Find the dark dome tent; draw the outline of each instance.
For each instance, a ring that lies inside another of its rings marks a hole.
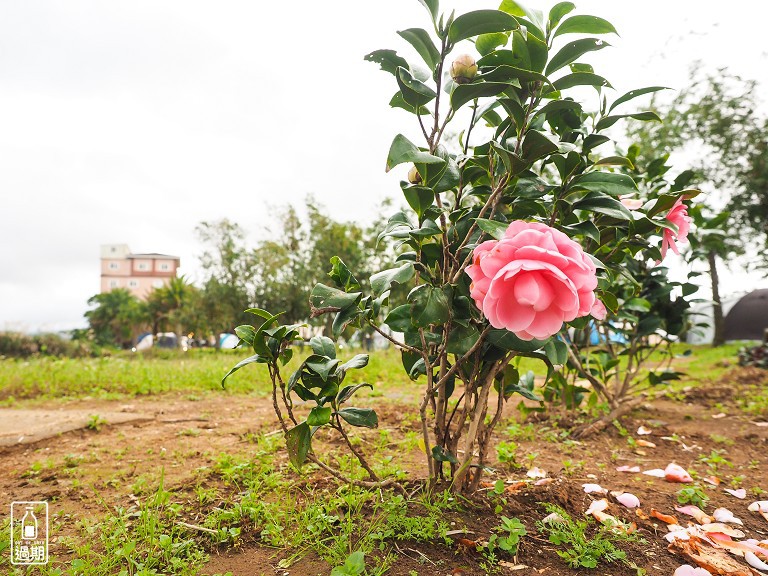
[[[768,289],[760,289],[747,294],[738,301],[731,309],[725,318],[724,336],[726,340],[763,340],[765,331],[768,327]]]

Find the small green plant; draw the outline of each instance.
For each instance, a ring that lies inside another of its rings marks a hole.
[[[548,503],[541,503],[549,515],[555,515],[553,520],[547,522],[539,521],[535,524],[539,532],[547,535],[550,542],[559,546],[565,546],[566,550],[558,550],[557,554],[572,568],[595,568],[601,562],[611,563],[618,560],[626,562],[626,552],[616,547],[615,542],[642,541],[635,533],[629,533],[620,526],[599,526],[593,537],[589,537],[587,533],[595,523],[585,520],[575,520],[563,509],[556,505]]]
[[[343,565],[334,568],[331,572],[331,576],[357,576],[363,573],[365,569],[364,553],[360,551],[355,551],[347,557]]]
[[[513,467],[518,467],[517,461],[516,461],[518,446],[515,442],[511,442],[502,441],[496,446],[498,461]]]
[[[726,466],[732,469],[734,465],[724,457],[725,451],[713,449],[709,455],[702,455],[699,457],[699,461],[705,464],[716,474],[721,466]]]
[[[703,509],[707,505],[709,498],[702,487],[698,484],[693,486],[683,488],[677,492],[677,499],[680,504],[691,504]]]
[[[517,554],[520,539],[527,534],[526,528],[518,518],[510,518],[502,516],[500,525],[494,528],[495,533],[491,534],[486,545],[486,550],[490,553],[495,555],[496,550],[501,550],[513,556]]]
[[[567,476],[572,476],[584,469],[585,463],[583,460],[577,461],[575,462],[569,459],[567,459],[562,462],[564,471],[563,473]]]
[[[100,416],[96,414],[90,415],[88,420],[86,424],[86,428],[93,431],[98,432],[103,425],[107,424],[107,421]]]

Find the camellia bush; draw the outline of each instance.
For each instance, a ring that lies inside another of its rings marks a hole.
[[[597,16],[573,15],[573,3],[560,2],[545,15],[505,0],[498,10],[478,10],[457,16],[441,14],[437,0],[419,0],[427,10],[428,26],[398,32],[421,61],[408,61],[394,50],[377,50],[365,56],[393,78],[390,105],[410,115],[415,132],[423,139],[395,134],[386,159],[387,171],[402,165],[410,171],[400,186],[407,208],[392,215],[379,237],[394,239],[399,251],[396,266],[371,275],[368,292],[341,259],[333,258],[329,283],[316,285],[309,296],[313,316],[332,315],[334,336],[351,327],[371,327],[401,350],[404,372],[424,386],[419,409],[429,482],[448,480],[455,491],[468,492],[477,488],[505,402],[517,393],[538,400],[527,376],[521,377],[517,364],[522,356],[543,360],[549,376],[568,361],[567,330],[619,312],[618,277],[633,281],[631,261],[661,260],[662,237],[671,243],[683,232],[681,222],[669,216],[691,195],[686,191],[669,191],[631,211],[626,204],[639,192],[635,180],[621,169],[632,168],[632,160],[609,152],[607,129],[625,117],[658,122],[654,112],[632,110],[630,101],[663,88],[641,88],[613,98],[609,82],[581,59],[610,45],[603,39],[615,33],[613,25]],[[368,359],[361,355],[342,364],[327,337],[312,341],[313,354],[286,380],[279,369],[290,356],[296,326],[278,326],[276,317],[257,310],[260,319],[256,326],[239,327],[238,335],[255,353],[232,370],[254,362],[267,364],[272,377],[274,407],[284,428],[291,461],[299,467],[308,459],[329,470],[333,467],[312,453],[311,441],[318,428],[333,428],[346,442],[373,483],[381,483],[358,447],[348,439],[348,427],[377,425],[374,410],[345,407],[361,385],[341,385],[349,369],[362,367]],[[302,420],[294,415],[293,396],[309,404],[312,410]],[[447,133],[459,135],[445,142]]]

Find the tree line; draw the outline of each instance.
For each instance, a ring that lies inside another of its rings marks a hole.
[[[277,221],[279,228],[251,247],[247,244],[245,231],[239,224],[228,219],[200,222],[195,229],[195,236],[205,248],[199,258],[202,276],[196,283],[184,276],[172,278],[167,285],[153,290],[143,301],[123,288],[92,296],[87,303],[92,307],[85,314],[89,327],[88,336],[100,345],[130,348],[142,333],[174,332],[178,335],[194,335],[195,339],[212,340],[218,347],[218,334],[232,332],[236,326],[253,320],[245,309],[256,308],[281,311],[283,320],[290,323],[310,322],[309,293],[312,286],[327,277],[331,256],[338,255],[346,263],[358,270],[374,272],[393,259],[389,243],[377,239],[380,221],[365,225],[333,218],[310,196],[305,202],[303,219],[294,206],[285,206],[271,222]]]

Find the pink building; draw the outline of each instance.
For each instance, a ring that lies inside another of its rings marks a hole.
[[[179,257],[154,253],[144,254],[133,254],[126,244],[109,244],[101,246],[101,292],[105,293],[117,288],[125,288],[141,299],[145,299],[152,290],[166,285],[176,276],[180,261]]]

